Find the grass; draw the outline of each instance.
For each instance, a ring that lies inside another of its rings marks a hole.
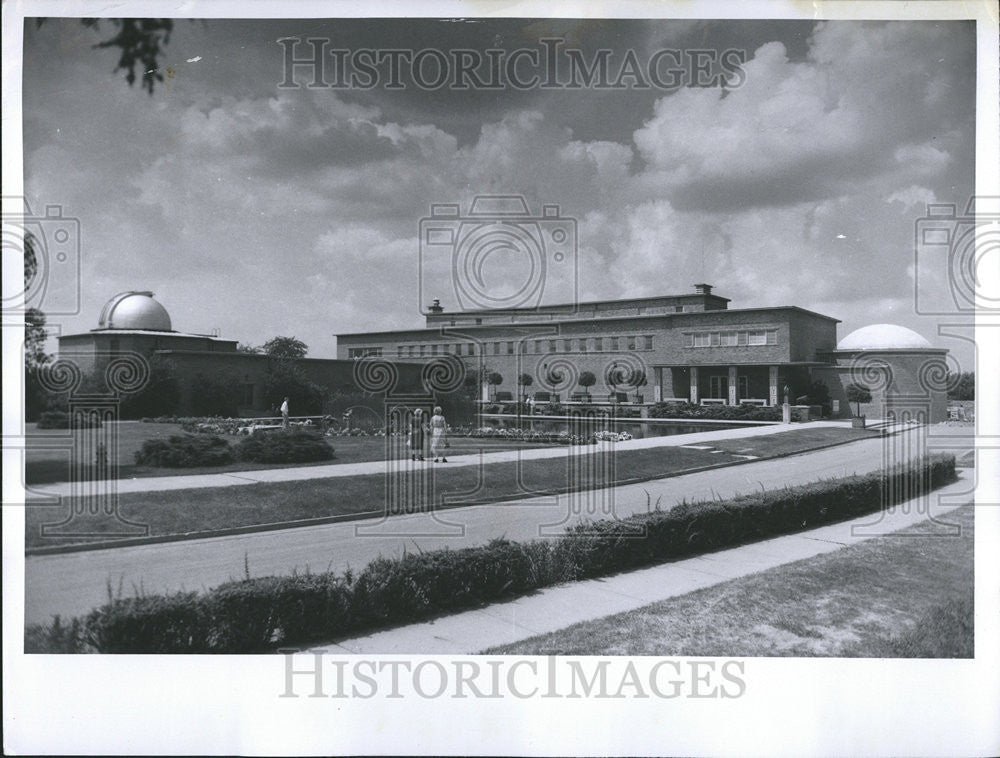
[[[820,427],[818,428],[798,429],[764,436],[720,440],[711,444],[714,449],[740,455],[750,455],[761,457],[792,454],[827,445],[880,436],[880,431],[839,427]]]
[[[974,507],[966,506],[947,514],[946,521],[961,525],[961,536],[941,536],[928,521],[904,536],[889,534],[837,551],[761,572],[632,611],[570,626],[566,629],[486,651],[493,654],[555,654],[578,655],[898,657],[971,658],[973,654],[973,577]]]
[[[136,465],[134,455],[148,439],[165,439],[171,435],[184,433],[177,423],[120,423],[115,426],[118,448],[119,479],[247,471],[265,468],[283,468],[386,460],[386,441],[384,437],[334,437],[329,440],[335,451],[335,460],[310,463],[267,464],[239,461],[227,465],[186,468],[172,468]],[[25,475],[27,485],[69,481],[70,477],[70,464],[68,451],[43,447],[41,437],[57,438],[67,434],[67,430],[35,430],[33,424],[28,424],[28,446]],[[556,446],[551,444],[522,442],[499,439],[472,439],[455,437],[450,440],[449,455]],[[400,444],[399,456],[408,457],[408,451]],[[227,437],[232,445],[239,441],[240,437]]]
[[[126,494],[119,496],[120,512],[129,521],[149,525],[150,536],[179,535],[215,530],[386,511],[386,474],[377,474],[223,487]],[[568,464],[569,457],[449,468],[439,464],[418,467],[402,480],[402,490],[426,493],[432,487],[433,498],[424,496],[411,510],[424,510],[428,503],[480,503],[578,489],[596,489],[635,480],[662,478],[700,467],[744,461],[731,453],[668,447],[575,455],[572,470]],[[791,452],[801,452],[836,441],[849,441],[860,437],[851,429],[831,428],[818,430],[795,430],[764,437],[728,441],[761,457]],[[87,541],[80,538],[42,537],[39,526],[64,520],[66,506],[31,505],[26,511],[26,548]],[[117,522],[105,516],[91,517],[84,515],[74,519],[74,531],[106,532],[117,529]],[[377,439],[344,438],[353,441],[382,444]],[[605,455],[614,455],[614,465],[607,468]],[[478,447],[483,440],[461,440]],[[461,450],[454,439],[450,454]],[[768,443],[771,437],[782,438],[778,443]]]

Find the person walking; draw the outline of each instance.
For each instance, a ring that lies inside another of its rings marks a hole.
[[[434,457],[434,462],[438,462],[439,452],[443,451],[447,444],[446,439],[447,423],[440,406],[436,406],[433,411],[433,415],[430,420],[431,442],[430,447],[431,453]],[[441,462],[447,462],[447,459],[442,452],[440,455]]]
[[[280,407],[280,411],[282,418],[282,428],[287,430],[289,421],[289,397],[285,396],[283,401]]]
[[[410,438],[411,460],[425,460],[424,455],[424,443],[425,429],[422,409],[418,408],[414,410],[410,423]]]

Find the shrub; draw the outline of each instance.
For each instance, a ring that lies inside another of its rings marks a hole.
[[[70,428],[70,416],[67,412],[61,411],[47,411],[40,414],[37,423],[37,428],[42,429],[66,429]],[[77,428],[100,428],[102,423],[99,417],[91,415],[79,415],[76,421]]]
[[[69,624],[63,625],[61,618],[57,614],[50,625],[38,624],[32,624],[27,627],[25,632],[24,649],[25,654],[39,653],[50,654],[62,653],[73,654],[87,652],[87,646],[83,639],[84,629],[83,619],[77,618],[72,619]]]
[[[204,594],[186,593],[115,600],[90,613],[79,627],[33,626],[29,631],[32,649],[49,646],[53,652],[88,645],[100,652],[162,653],[167,652],[255,652],[283,643],[306,643],[384,624],[413,622],[438,613],[468,608],[568,580],[598,576],[813,527],[871,512],[915,493],[913,484],[926,481],[931,489],[954,480],[955,457],[936,456],[907,467],[717,501],[682,504],[670,510],[641,513],[618,521],[609,519],[575,525],[560,539],[516,543],[499,539],[479,547],[404,555],[400,558],[378,558],[357,575],[352,573],[260,578],[224,584]]]
[[[653,418],[702,419],[722,420],[781,421],[781,409],[776,407],[763,407],[753,404],[742,404],[737,406],[719,405],[703,405],[688,403],[678,403],[660,402],[650,407],[649,416]]]
[[[258,432],[240,441],[237,446],[237,453],[241,460],[268,463],[312,462],[334,459],[334,450],[325,441],[323,436],[316,432],[300,428],[269,432]]]
[[[141,465],[176,468],[225,465],[234,461],[233,451],[228,442],[217,436],[187,434],[172,435],[165,440],[161,439],[146,440],[139,451],[135,453],[136,464]]]

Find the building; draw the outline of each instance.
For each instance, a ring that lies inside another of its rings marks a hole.
[[[935,421],[945,418],[945,389],[920,385],[919,377],[929,373],[924,364],[940,366],[946,351],[932,348],[925,339],[902,327],[855,333],[838,344],[837,319],[796,306],[730,308],[730,300],[713,293],[710,284],[696,284],[692,293],[665,296],[512,309],[448,311],[436,300],[426,314],[424,328],[338,335],[338,358],[349,361],[372,355],[391,360],[427,362],[448,355],[484,367],[484,375],[499,374],[501,384],[482,387],[482,400],[533,397],[541,401],[557,396],[562,402],[624,400],[646,403],[672,400],[696,403],[735,405],[746,402],[769,407],[808,394],[812,383],[820,380],[829,387],[833,416],[848,417],[852,412],[846,401],[846,385],[864,378],[856,375],[864,364],[870,380],[874,365],[888,364],[891,376],[883,388],[877,381],[868,412],[875,417],[900,407],[900,399],[922,391],[926,396],[925,418]]]
[[[270,364],[267,355],[238,351],[238,342],[212,335],[175,331],[167,311],[149,291],[129,291],[115,295],[103,306],[97,328],[86,332],[59,336],[59,358],[76,365],[81,375],[103,374],[114,359],[124,356],[139,356],[152,366],[155,358],[170,363],[181,386],[180,406],[174,411],[179,415],[194,415],[195,402],[191,395],[196,390],[194,380],[199,377],[223,378],[232,385],[240,415],[250,415],[272,411],[264,392]],[[294,363],[310,381],[325,388],[347,392],[361,391],[355,377],[356,362],[332,359],[304,358]],[[415,386],[419,381],[420,365],[396,366],[400,386]]]

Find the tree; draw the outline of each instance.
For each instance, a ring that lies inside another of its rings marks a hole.
[[[163,19],[143,18],[125,19],[111,18],[107,19],[85,18],[80,20],[84,27],[99,30],[101,22],[109,24],[115,29],[115,34],[109,38],[94,44],[93,48],[102,49],[114,47],[121,51],[115,71],[124,70],[126,80],[131,87],[136,79],[136,67],[140,67],[142,86],[151,96],[156,82],[162,82],[164,78],[160,70],[159,60],[165,47],[169,42],[174,23],[173,19]],[[46,22],[46,18],[37,18],[35,28],[39,28]]]
[[[292,415],[320,415],[323,411],[324,401],[329,392],[328,388],[319,385],[308,378],[304,371],[293,362],[285,361],[275,361],[269,365],[264,385],[264,398],[268,408],[274,409],[278,407],[285,397],[289,398]]]
[[[237,352],[248,354],[261,354],[264,352],[262,348],[242,343],[238,343],[236,348]]]
[[[307,345],[294,337],[277,336],[264,343],[262,347],[263,351],[271,358],[292,360],[299,359],[306,357],[308,350]]]
[[[181,391],[180,382],[174,364],[168,359],[155,355],[149,360],[149,377],[147,383],[137,392],[123,396],[121,407],[121,418],[134,418],[168,416],[175,415],[180,405]]]
[[[585,371],[581,373],[578,381],[579,385],[583,387],[589,395],[589,388],[595,385],[597,380],[596,376],[591,371]]]
[[[25,330],[24,351],[25,373],[25,413],[27,419],[33,419],[50,404],[51,399],[40,383],[39,373],[53,358],[45,350],[45,343],[48,337],[46,316],[42,311],[33,307],[27,309],[24,316]],[[25,293],[27,294],[38,272],[37,241],[29,231],[24,234],[23,272]]]
[[[846,388],[847,401],[856,403],[857,409],[856,416],[861,417],[860,406],[861,403],[868,403],[872,401],[872,396],[870,390],[865,386],[853,383]]]
[[[527,394],[527,388],[533,384],[533,376],[529,373],[521,373],[518,377],[517,383],[522,389],[522,394]]]
[[[647,384],[647,378],[645,370],[641,368],[635,368],[630,371],[625,384],[636,389],[636,402],[638,402],[639,396],[639,388]]]
[[[492,386],[494,397],[495,397],[497,387],[503,383],[503,376],[499,373],[494,371],[487,374],[486,380],[488,385]]]
[[[974,372],[962,372],[959,374],[950,373],[948,379],[948,398],[954,400],[967,401],[971,401],[975,399],[975,376]]]

